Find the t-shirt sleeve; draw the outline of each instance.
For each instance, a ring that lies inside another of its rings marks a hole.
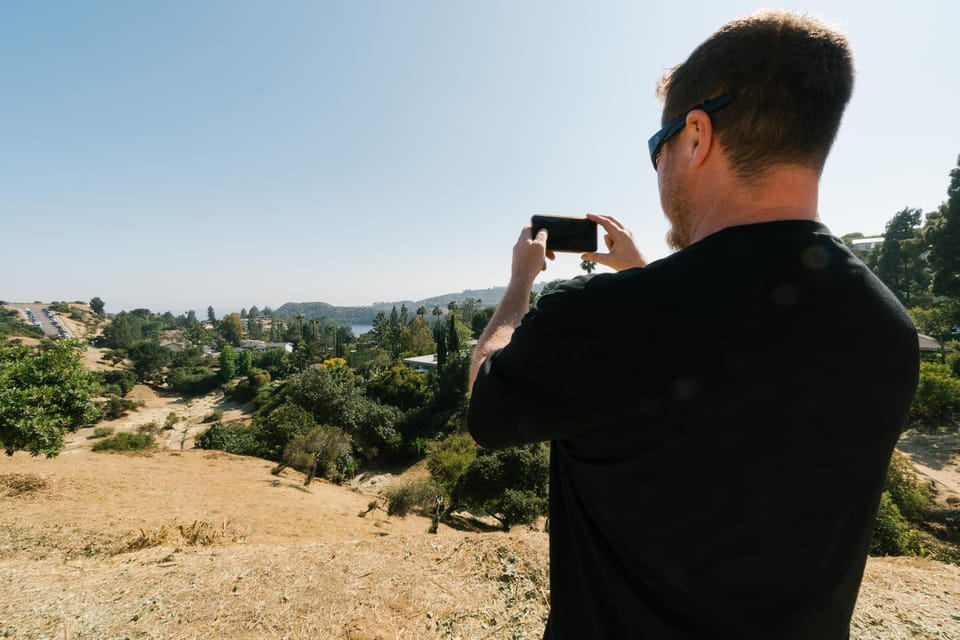
[[[596,358],[590,333],[594,328],[586,317],[589,307],[583,301],[582,283],[578,282],[556,292],[542,297],[535,308],[526,315],[507,346],[491,354],[482,364],[472,390],[468,419],[468,429],[478,443],[489,448],[499,448],[540,441],[561,439],[594,428],[597,397],[592,391],[599,386],[593,368]]]

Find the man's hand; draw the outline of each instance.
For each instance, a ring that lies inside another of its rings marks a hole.
[[[630,231],[623,226],[617,219],[611,216],[592,214],[587,214],[586,217],[602,226],[605,231],[604,240],[609,253],[588,252],[581,255],[581,259],[596,262],[619,271],[626,269],[646,266],[647,262],[643,257]]]
[[[555,252],[546,250],[547,230],[541,229],[535,237],[531,237],[531,226],[525,226],[514,246],[510,281],[502,299],[475,346],[469,377],[469,389],[472,389],[482,363],[490,353],[507,345],[510,341],[514,330],[528,311],[530,295],[534,281],[541,271],[546,270],[546,259],[554,260]]]
[[[555,252],[546,250],[547,233],[546,229],[541,229],[534,238],[531,233],[533,227],[525,226],[513,248],[513,256],[511,276],[511,281],[516,281],[515,284],[527,284],[532,287],[532,284],[541,271],[546,270],[546,259],[555,260]]]

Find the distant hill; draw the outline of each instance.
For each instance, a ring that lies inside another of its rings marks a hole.
[[[405,300],[385,302],[376,302],[368,306],[339,307],[322,302],[287,302],[275,310],[276,315],[282,317],[294,317],[301,314],[307,319],[326,319],[339,324],[372,324],[378,312],[382,311],[389,312],[395,305],[398,309],[405,304],[412,314],[420,305],[432,310],[435,306],[445,310],[448,303],[454,301],[461,305],[466,298],[479,299],[481,307],[496,306],[502,298],[506,290],[505,286],[484,289],[469,289],[456,293],[443,294],[420,300]],[[537,284],[534,290],[539,290],[543,285]]]

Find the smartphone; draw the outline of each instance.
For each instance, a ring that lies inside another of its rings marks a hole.
[[[535,215],[531,217],[532,235],[536,235],[540,229],[547,229],[547,250],[581,253],[597,251],[597,223],[585,218],[578,218],[557,216]]]

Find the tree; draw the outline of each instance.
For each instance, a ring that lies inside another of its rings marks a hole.
[[[548,449],[543,442],[493,451],[479,449],[475,459],[471,461],[457,481],[453,493],[453,500],[471,507],[483,509],[500,520],[506,530],[513,524],[523,524],[532,522],[547,510],[547,486],[549,463]]]
[[[226,382],[237,376],[237,353],[230,345],[225,344],[222,349],[220,355],[220,377],[222,381]]]
[[[217,319],[214,310],[212,306],[208,306],[207,313],[208,320],[212,325],[216,326]]]
[[[880,248],[875,269],[877,275],[904,304],[908,304],[912,298],[925,292],[930,281],[923,256],[925,249],[923,242],[917,237],[917,230],[920,226],[922,214],[921,210],[906,208],[899,212],[887,223],[883,243]]]
[[[35,347],[12,343],[0,343],[0,445],[8,456],[19,450],[27,451],[32,455],[56,456],[64,446],[64,435],[92,422],[98,417],[98,411],[92,399],[97,392],[95,375],[85,370],[82,363],[83,343],[71,340],[63,340]]]
[[[929,263],[933,273],[932,289],[934,294],[956,298],[960,298],[960,157],[958,157],[958,166],[950,172],[951,179],[948,191],[948,201],[941,206],[927,235],[930,245]]]
[[[235,313],[231,313],[224,317],[220,324],[220,333],[222,338],[227,342],[234,346],[239,346],[240,342],[243,337],[243,322],[239,314]]]
[[[471,327],[474,339],[478,339],[488,324],[495,310],[495,307],[486,307],[476,312],[472,318]]]
[[[173,355],[171,351],[161,346],[156,341],[142,341],[131,347],[128,351],[128,356],[133,364],[133,368],[139,380],[146,383],[162,383],[162,371],[170,362]]]
[[[98,317],[104,317],[104,310],[105,304],[103,300],[99,297],[93,297],[89,303],[91,308]]]
[[[237,374],[241,376],[246,376],[251,373],[252,365],[252,357],[251,352],[247,349],[243,349],[238,353],[237,362]]]
[[[597,267],[597,263],[593,261],[587,260],[582,260],[580,264],[581,269],[585,271],[588,274],[592,274]]]

